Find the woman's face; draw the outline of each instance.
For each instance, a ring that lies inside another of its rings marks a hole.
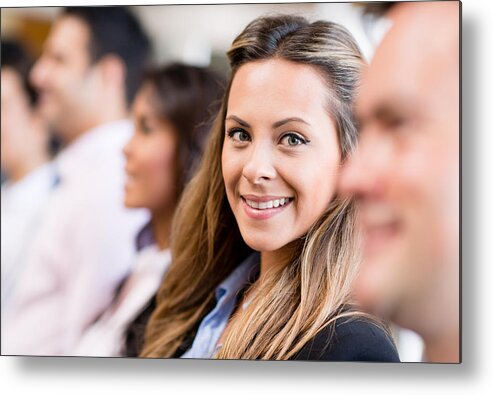
[[[327,110],[328,94],[326,84],[313,67],[280,59],[273,59],[245,64],[238,69],[231,86],[225,123],[225,137],[222,154],[222,169],[228,200],[245,241],[254,250],[265,252],[277,251],[304,235],[325,210],[334,196],[341,156],[335,124]]]
[[[123,150],[127,160],[125,168],[127,179],[125,186],[125,206],[130,207],[143,207],[148,208],[153,212],[163,211],[175,204],[176,196],[176,157],[177,139],[176,132],[172,125],[157,116],[153,88],[149,85],[144,85],[138,92],[133,106],[134,128],[134,134]]]

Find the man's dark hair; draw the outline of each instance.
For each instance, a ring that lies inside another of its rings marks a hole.
[[[136,93],[142,71],[147,65],[151,50],[151,44],[149,39],[135,15],[127,7],[66,7],[61,16],[70,16],[78,18],[87,24],[90,32],[89,51],[92,63],[95,63],[105,55],[114,54],[120,57],[126,66],[126,96],[127,104],[131,103]]]
[[[1,47],[1,67],[9,67],[19,74],[26,92],[29,98],[31,104],[35,104],[37,96],[35,91],[29,81],[29,72],[33,63],[32,59],[23,47],[18,42],[7,40],[2,40]]]
[[[388,1],[386,2],[375,2],[361,3],[357,3],[357,5],[363,8],[363,14],[368,15],[372,15],[378,17],[385,15],[391,8],[395,6],[397,2],[392,1]]]

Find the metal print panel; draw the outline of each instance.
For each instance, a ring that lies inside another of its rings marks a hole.
[[[461,3],[457,1],[389,2],[2,8],[1,105],[1,201],[1,263],[2,355],[159,358],[460,363],[460,47]]]

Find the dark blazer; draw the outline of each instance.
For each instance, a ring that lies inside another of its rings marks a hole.
[[[143,348],[144,344],[145,327],[156,307],[156,295],[154,295],[152,299],[148,301],[148,303],[138,316],[128,326],[125,333],[125,342],[123,354],[122,356],[129,357],[138,357]]]
[[[330,325],[323,329],[300,350],[292,359],[297,360],[338,361],[400,362],[397,350],[390,336],[379,326],[367,319],[358,317],[347,317],[336,320],[336,325]],[[154,297],[142,312],[129,327],[127,331],[125,356],[137,357],[143,346],[145,326],[156,305]],[[188,335],[173,357],[178,358],[191,346],[201,320],[199,320],[194,328]]]
[[[320,331],[316,336],[307,343],[293,359],[298,360],[344,361],[396,362],[400,362],[397,350],[391,338],[382,328],[368,319],[358,317],[341,318],[337,320],[335,326],[329,326]]]

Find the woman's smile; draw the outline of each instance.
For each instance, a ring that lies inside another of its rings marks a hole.
[[[286,196],[285,197],[271,196],[241,195],[241,201],[242,201],[244,210],[248,217],[261,220],[264,219],[268,219],[282,212],[290,205],[294,198]]]

